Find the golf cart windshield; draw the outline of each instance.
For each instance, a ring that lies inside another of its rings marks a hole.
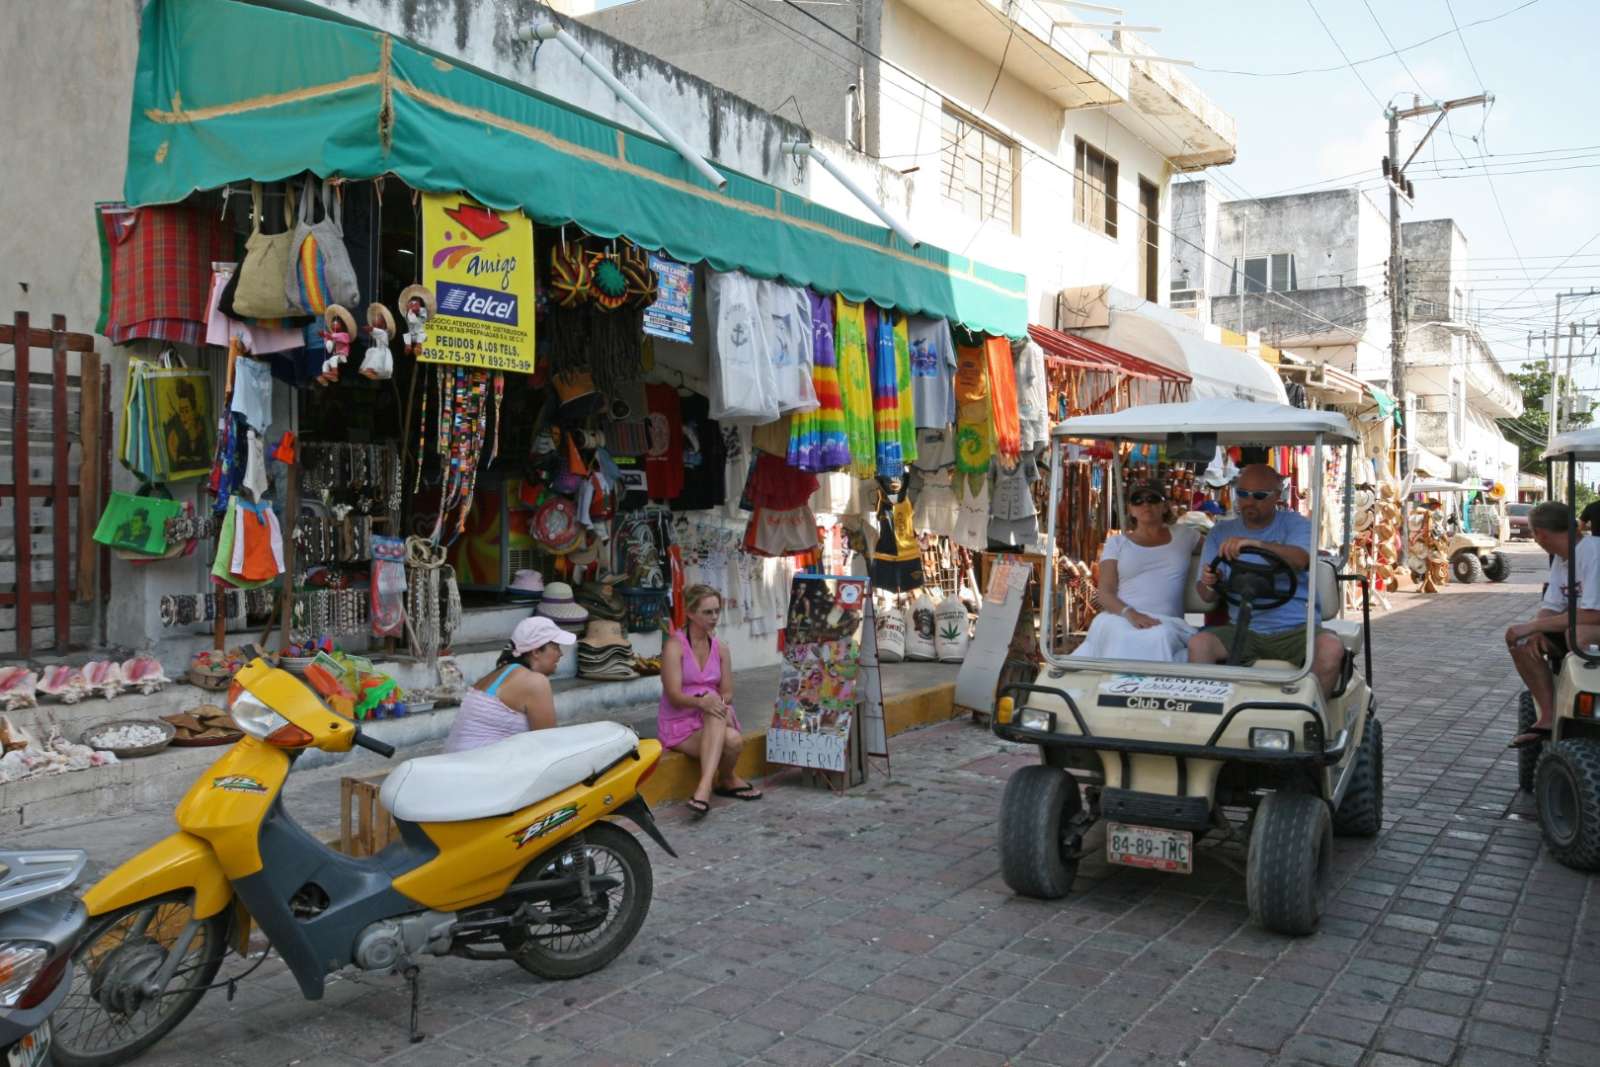
[[[1350,473],[1351,448],[1356,438],[1343,414],[1231,399],[1209,399],[1176,404],[1142,405],[1111,414],[1081,416],[1065,420],[1054,429],[1050,460],[1050,504],[1047,521],[1047,542],[1054,551],[1062,481],[1061,450],[1066,441],[1103,440],[1119,447],[1123,442],[1154,443],[1181,449],[1201,442],[1210,447],[1307,445],[1313,447],[1312,511],[1311,530],[1322,528],[1324,445],[1345,445],[1346,453],[1342,540],[1336,566],[1343,568],[1351,544],[1354,483]],[[1045,629],[1042,651],[1047,662],[1057,669],[1229,680],[1295,682],[1309,674],[1319,610],[1315,593],[1307,596],[1305,665],[1299,668],[1267,668],[1062,656],[1054,648],[1053,582],[1044,582],[1041,606]],[[1120,450],[1111,466],[1117,515],[1123,514]],[[1318,552],[1313,544],[1310,574],[1314,575]]]
[[[1566,463],[1566,500],[1571,502],[1576,500],[1577,468],[1580,462],[1600,462],[1600,429],[1591,428],[1570,431],[1556,436],[1553,442],[1543,455],[1546,465],[1547,484],[1553,489],[1556,485],[1554,466],[1559,463]],[[1568,596],[1567,647],[1592,665],[1600,662],[1600,656],[1587,651],[1577,640],[1578,608],[1578,596]],[[1576,564],[1577,552],[1569,551],[1567,555],[1567,586],[1569,590],[1577,587]],[[1569,511],[1569,532],[1574,545],[1580,536],[1577,509],[1573,506]]]

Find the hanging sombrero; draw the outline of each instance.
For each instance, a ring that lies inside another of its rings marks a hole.
[[[396,332],[396,327],[394,319],[388,308],[381,303],[374,302],[367,308],[367,320],[370,325],[375,314],[379,317],[381,327],[392,337]]]
[[[563,239],[552,248],[550,287],[552,298],[559,306],[566,308],[576,308],[590,297],[594,280],[591,262],[581,243],[568,243]]]
[[[1364,533],[1374,525],[1375,519],[1374,511],[1368,509],[1357,511],[1354,517],[1354,529],[1356,533]]]
[[[436,313],[436,300],[433,292],[429,287],[419,284],[413,284],[408,286],[399,293],[398,305],[403,315],[411,300],[416,297],[422,301],[429,318],[433,318]]]
[[[607,253],[595,253],[591,259],[593,278],[590,293],[596,306],[605,311],[614,311],[625,305],[628,299],[628,281],[619,260],[615,255]]]

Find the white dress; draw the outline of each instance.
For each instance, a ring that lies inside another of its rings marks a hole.
[[[1118,574],[1117,597],[1138,612],[1160,619],[1160,625],[1142,630],[1120,615],[1102,612],[1091,622],[1086,638],[1073,655],[1098,658],[1179,662],[1187,660],[1187,642],[1196,630],[1183,619],[1184,584],[1188,579],[1190,561],[1201,534],[1191,527],[1173,526],[1169,543],[1154,547],[1142,547],[1120,534],[1108,538],[1100,562],[1116,561]]]

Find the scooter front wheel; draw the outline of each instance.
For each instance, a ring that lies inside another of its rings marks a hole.
[[[529,863],[515,880],[518,884],[555,878],[570,883],[586,865],[590,882],[598,882],[585,897],[580,890],[555,899],[532,904],[536,918],[502,935],[506,946],[521,967],[537,977],[554,980],[572,979],[589,974],[607,965],[629,945],[644,922],[653,893],[653,875],[647,854],[632,835],[611,823],[598,822]]]
[[[51,1051],[57,1067],[108,1067],[130,1061],[168,1033],[193,1010],[216,975],[227,949],[227,911],[197,922],[162,994],[150,996],[141,987],[160,972],[194,920],[190,895],[172,894],[136,903],[91,919],[73,956],[72,983],[52,1017],[54,1035]]]

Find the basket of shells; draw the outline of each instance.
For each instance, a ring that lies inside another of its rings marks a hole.
[[[173,726],[161,720],[120,720],[98,724],[85,731],[81,739],[83,744],[96,750],[109,751],[121,759],[152,755],[166,748],[175,738],[176,732]]]

